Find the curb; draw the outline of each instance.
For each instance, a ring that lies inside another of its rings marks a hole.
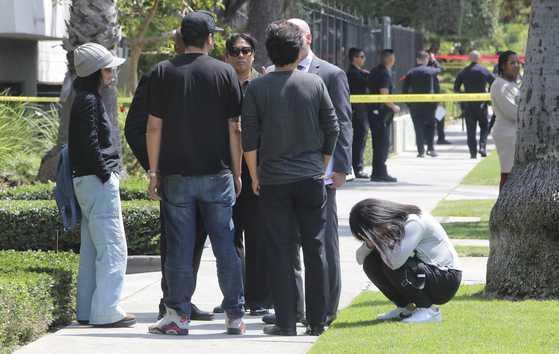
[[[156,272],[161,271],[161,261],[160,256],[127,256],[127,263],[126,274],[133,274],[151,272]]]

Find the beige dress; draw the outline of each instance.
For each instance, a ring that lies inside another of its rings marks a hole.
[[[492,136],[497,149],[501,169],[501,173],[509,173],[514,163],[514,159],[516,138],[516,125],[518,104],[519,92],[519,86],[498,76],[491,86],[491,97],[492,107],[496,116],[496,120],[492,130]]]

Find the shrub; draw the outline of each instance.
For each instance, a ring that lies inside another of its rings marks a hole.
[[[58,250],[79,252],[80,238],[80,228],[78,224],[74,232],[70,234],[63,231],[61,215],[56,206],[55,201],[49,200],[30,201],[18,200],[2,200],[0,204],[0,249],[13,249],[18,251],[33,250],[57,250],[57,232],[58,234]],[[135,201],[122,201],[122,211],[124,224],[128,245],[128,251],[130,255],[141,254],[157,254],[160,231],[159,210],[159,204],[154,202],[135,200]]]
[[[7,188],[3,190],[0,190],[0,200],[54,200],[54,195],[53,191],[54,183],[43,184],[39,183],[32,185],[26,185],[13,188]],[[126,180],[122,180],[120,184],[120,195],[122,201],[141,200],[151,200],[151,199],[147,190],[148,182],[141,178],[131,178]]]
[[[64,253],[45,252],[37,251],[17,252],[10,250],[8,251],[0,251],[0,346],[4,349],[13,347],[36,338],[47,330],[50,325],[68,324],[73,320],[75,309],[76,283],[78,268],[78,256],[72,252]]]

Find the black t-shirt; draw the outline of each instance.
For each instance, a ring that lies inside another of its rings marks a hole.
[[[157,64],[150,78],[147,100],[147,106],[150,114],[163,120],[159,164],[159,171],[165,175],[179,175],[183,176],[217,174],[231,170],[231,156],[229,142],[229,126],[228,119],[240,116],[243,96],[241,86],[237,75],[232,66],[203,54],[190,53]]]
[[[368,77],[367,86],[369,90],[369,94],[374,94],[376,95],[380,94],[380,89],[384,88],[389,90],[389,94],[393,94],[393,89],[392,80],[389,73],[388,69],[383,65],[381,64],[376,67],[371,69],[370,73]]]

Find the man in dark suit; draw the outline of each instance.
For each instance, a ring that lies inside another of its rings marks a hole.
[[[363,155],[366,145],[369,128],[369,124],[367,120],[368,113],[366,109],[367,105],[363,103],[356,103],[352,105],[353,120],[352,121],[353,131],[352,154],[352,164],[356,178],[361,178],[368,179],[371,177],[367,172],[363,171]],[[348,52],[348,57],[350,61],[350,65],[346,72],[351,95],[361,95],[366,94],[367,84],[367,79],[369,75],[368,71],[362,68],[366,59],[363,50],[359,48],[350,48]]]
[[[384,119],[389,112],[397,113],[400,111],[400,107],[390,102],[383,103],[371,104],[369,110],[368,118],[372,136],[373,154],[372,170],[371,181],[380,182],[397,182],[397,178],[388,175],[386,161],[388,156],[390,127],[385,124]],[[371,70],[367,83],[367,93],[378,95],[387,95],[393,93],[393,88],[392,81],[389,70],[393,67],[395,60],[394,50],[386,49],[381,52],[379,65]]]
[[[409,103],[410,113],[413,121],[416,137],[416,141],[418,153],[417,157],[424,157],[425,153],[425,141],[426,139],[428,148],[426,154],[433,157],[439,156],[434,150],[434,137],[435,111],[438,103],[428,102],[422,102],[418,103]],[[434,80],[441,71],[441,66],[435,59],[433,54],[431,54],[431,59],[433,67],[429,67],[430,57],[428,53],[421,51],[416,58],[417,66],[408,71],[404,80],[403,87],[403,94],[407,94],[410,88],[413,94],[434,94]]]
[[[329,165],[333,172],[325,176],[325,182],[329,183],[327,187],[327,215],[325,235],[325,248],[328,267],[329,291],[327,309],[327,322],[328,326],[336,317],[341,291],[341,276],[339,250],[337,209],[336,198],[336,188],[346,183],[346,176],[352,172],[351,157],[352,137],[351,110],[349,86],[345,72],[339,68],[315,56],[310,47],[312,40],[309,26],[305,21],[298,19],[290,19],[289,21],[299,26],[303,33],[304,42],[300,61],[297,68],[305,72],[316,74],[324,81],[337,115],[339,127],[339,134],[336,146]],[[297,280],[297,285],[299,293],[298,318],[302,318],[304,300],[299,251],[300,245],[294,255],[294,264]],[[263,321],[271,324],[275,323],[275,314],[264,316]]]
[[[486,143],[489,132],[489,124],[487,108],[487,102],[465,102],[464,107],[464,114],[466,122],[467,134],[467,140],[471,158],[477,158],[476,129],[477,131],[476,123],[480,126],[479,152],[482,157],[486,157]],[[479,64],[480,53],[474,50],[470,54],[470,65],[460,71],[454,82],[454,91],[459,93],[463,84],[466,93],[485,93],[489,85],[489,88],[495,79],[492,73],[485,67]]]
[[[139,162],[146,172],[149,172],[149,161],[146,143],[146,135],[148,118],[149,114],[145,105],[149,80],[151,71],[144,74],[141,78],[139,83],[128,113],[125,125],[125,137],[132,151]],[[162,273],[161,288],[163,293],[163,297],[160,301],[158,319],[161,319],[165,314],[164,298],[168,293],[168,289],[166,281],[164,268],[167,254],[167,244],[165,226],[165,221],[163,217],[163,213],[160,213],[161,229],[160,244],[161,266]],[[196,284],[196,277],[200,264],[202,254],[207,235],[206,228],[200,213],[198,211],[197,218],[196,239],[194,248],[193,267],[194,281]],[[190,320],[211,320],[215,317],[213,313],[203,311],[199,309],[192,303]],[[175,43],[174,48],[177,55],[184,54],[185,50],[179,26],[175,33]]]

